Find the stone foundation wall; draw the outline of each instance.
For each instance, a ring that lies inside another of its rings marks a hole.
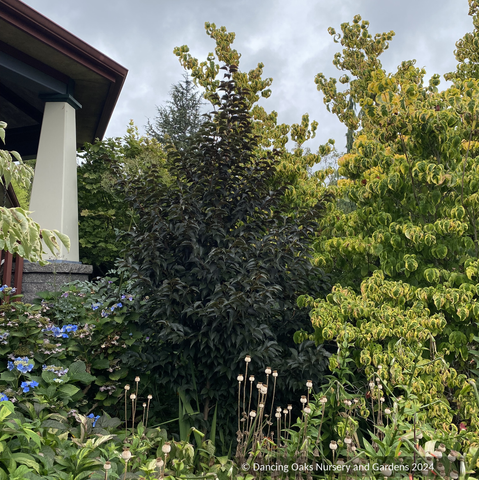
[[[46,291],[60,291],[64,284],[76,280],[87,281],[94,268],[90,265],[86,265],[76,262],[53,262],[45,266],[39,266],[38,264],[25,261],[23,270],[22,293],[24,295],[23,302],[27,303],[31,303],[36,296],[37,292]]]

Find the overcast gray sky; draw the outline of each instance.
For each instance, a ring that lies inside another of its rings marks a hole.
[[[443,74],[455,68],[454,50],[456,41],[473,28],[467,0],[209,0],[83,0],[79,2],[60,0],[23,0],[30,6],[127,68],[129,73],[107,131],[107,136],[123,136],[131,118],[144,134],[146,122],[155,116],[156,106],[166,102],[171,85],[182,79],[183,70],[173,52],[174,47],[186,44],[193,55],[203,61],[216,44],[205,34],[204,23],[208,21],[236,33],[234,47],[242,54],[240,70],[249,70],[262,61],[265,66],[265,77],[273,77],[272,96],[261,103],[268,111],[277,110],[280,123],[299,123],[304,112],[319,122],[318,135],[309,145],[312,150],[329,138],[334,138],[339,151],[345,150],[345,129],[332,114],[328,113],[314,82],[315,75],[321,71],[327,76],[340,76],[331,62],[334,54],[340,47],[327,32],[329,25],[340,31],[340,24],[349,21],[357,14],[370,21],[370,34],[394,30],[396,35],[382,58],[383,66],[393,72],[402,60],[416,59],[418,67],[425,67],[429,77],[434,73]]]

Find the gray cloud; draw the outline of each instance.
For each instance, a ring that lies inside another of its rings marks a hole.
[[[242,54],[241,65],[242,70],[254,68],[259,61],[265,63],[265,76],[273,77],[272,96],[261,104],[268,110],[277,110],[280,122],[289,123],[300,122],[303,112],[319,122],[318,136],[310,145],[313,150],[330,138],[336,138],[338,149],[344,149],[345,130],[332,114],[327,113],[313,78],[319,71],[328,76],[339,76],[331,63],[334,53],[340,48],[326,32],[329,25],[339,31],[341,22],[351,21],[355,13],[370,21],[370,33],[394,30],[396,35],[382,61],[387,71],[395,70],[402,60],[416,59],[418,67],[426,67],[428,74],[445,73],[454,69],[456,64],[453,53],[455,42],[473,28],[466,0],[315,0],[239,0],[233,1],[213,0],[180,0],[175,2],[150,0],[127,1],[87,0],[80,2],[67,2],[59,0],[24,0],[27,4],[129,69],[129,74],[107,132],[107,136],[123,136],[130,118],[143,130],[148,118],[154,118],[156,106],[167,100],[171,85],[180,80],[183,71],[172,51],[175,46],[187,44],[192,54],[201,60],[214,49],[214,41],[206,37],[203,24],[208,20],[237,33],[234,47]]]

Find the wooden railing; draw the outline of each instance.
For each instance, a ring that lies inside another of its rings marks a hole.
[[[22,293],[22,283],[24,259],[17,255],[13,255],[9,252],[0,250],[0,277],[1,285],[6,285],[9,287],[15,287],[17,295]],[[21,206],[10,182],[8,189],[5,189],[5,180],[3,176],[0,188],[0,204],[5,207],[9,208]],[[12,282],[12,275],[13,277],[13,285]]]
[[[9,252],[4,251],[0,251],[1,279],[1,284],[10,287],[14,287],[16,290],[15,294],[22,294],[22,285],[23,269],[24,259],[17,254],[15,257]],[[12,276],[13,278],[13,284],[12,281]]]

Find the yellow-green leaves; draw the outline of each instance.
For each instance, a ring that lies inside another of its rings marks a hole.
[[[408,271],[413,272],[418,269],[418,263],[415,257],[415,255],[405,255],[403,259],[405,264],[405,267]]]

